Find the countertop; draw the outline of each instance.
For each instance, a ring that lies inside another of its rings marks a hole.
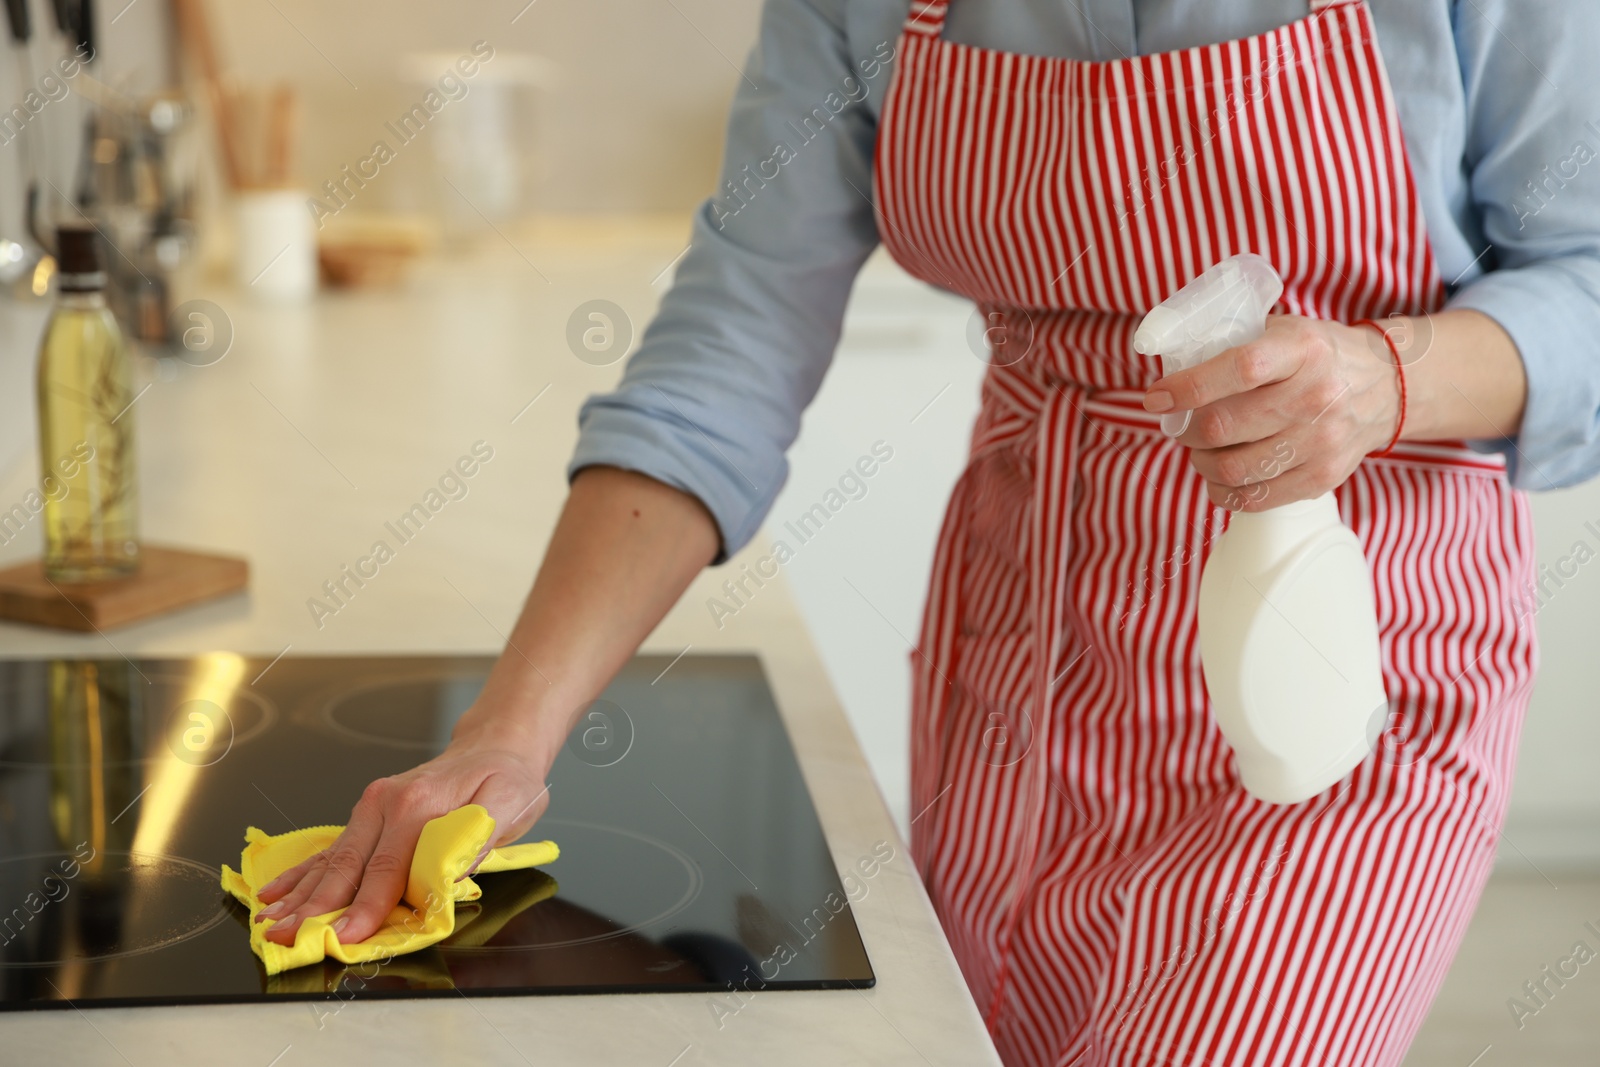
[[[232,324],[232,348],[214,365],[144,362],[137,417],[146,540],[243,554],[252,564],[251,592],[104,635],[72,635],[0,624],[0,656],[189,654],[217,648],[271,656],[364,652],[497,652],[513,621],[559,511],[580,401],[614,381],[621,363],[597,367],[576,357],[567,340],[569,318],[585,302],[604,298],[624,308],[637,339],[687,235],[677,226],[548,227],[491,238],[480,250],[424,260],[406,287],[388,292],[330,293],[304,305],[270,305],[222,285],[204,293]],[[766,667],[839,869],[889,841],[896,855],[854,910],[879,981],[869,992],[761,992],[735,1001],[704,995],[625,995],[51,1011],[0,1016],[0,1042],[18,1062],[134,1065],[224,1061],[278,1067],[320,1063],[641,1064],[656,1067],[708,1064],[998,1064],[911,862],[782,579],[770,581],[719,630],[704,607],[727,573],[709,569],[647,642],[645,652],[755,651]],[[315,618],[307,602],[386,533],[383,524],[409,509],[475,444],[494,449],[459,500],[452,500],[335,614]],[[14,344],[43,310],[12,306],[0,318],[8,350],[0,378],[0,512],[20,500],[34,481],[31,421]],[[0,566],[37,552],[38,520],[0,551]]]

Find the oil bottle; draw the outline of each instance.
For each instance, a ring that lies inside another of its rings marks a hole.
[[[106,304],[104,293],[106,279],[94,228],[65,226],[58,229],[59,296],[45,330],[38,361],[37,385],[45,535],[44,571],[52,581],[73,582],[101,581],[129,576],[139,567],[138,501],[134,436],[132,373],[121,330]]]

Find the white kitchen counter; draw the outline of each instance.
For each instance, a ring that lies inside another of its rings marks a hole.
[[[432,260],[402,292],[329,295],[303,307],[262,306],[227,288],[207,294],[227,311],[236,334],[230,354],[212,367],[169,365],[137,403],[146,539],[245,554],[254,566],[250,593],[98,637],[0,625],[0,654],[9,657],[189,654],[217,648],[270,656],[364,652],[497,652],[520,605],[562,501],[578,403],[614,380],[620,366],[593,367],[574,357],[565,340],[568,316],[584,301],[604,297],[628,310],[637,338],[658,297],[651,283],[683,248],[682,228],[614,230],[549,229],[465,258]],[[783,580],[770,582],[719,630],[704,606],[727,573],[708,571],[645,645],[653,652],[753,650],[766,666],[837,864],[842,870],[887,840],[897,855],[853,909],[879,982],[870,992],[759,992],[730,1016],[728,1001],[704,994],[459,999],[312,1004],[51,1011],[0,1015],[0,1060],[108,1065],[410,1063],[695,1065],[700,1064],[992,1064],[998,1062],[906,853]],[[451,502],[335,615],[315,623],[306,601],[372,543],[478,440],[495,449],[463,499]],[[34,478],[31,450],[0,470],[0,512],[21,499]],[[0,450],[32,433],[27,406],[10,389],[0,403]],[[5,315],[5,382],[25,380],[16,370],[19,313]],[[38,551],[37,524],[0,551],[0,566]]]

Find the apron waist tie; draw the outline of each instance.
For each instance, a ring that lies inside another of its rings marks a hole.
[[[1001,935],[1000,956],[985,1018],[992,1033],[1002,1006],[1013,941],[1033,886],[1048,797],[1052,740],[1051,672],[1067,633],[1065,614],[1072,508],[1090,393],[1080,385],[1064,384],[1053,390],[1039,411],[1035,432],[1035,482],[1029,544],[1030,566],[1030,611],[1034,641],[1032,696],[1027,703],[1033,706],[1032,746],[1019,767],[1024,779],[1019,793],[1027,798],[1022,840],[1012,893]]]
[[[1423,466],[1482,472],[1491,475],[1503,473],[1507,465],[1503,454],[1476,452],[1464,440],[1429,441],[1401,441],[1385,456],[1369,455],[1362,462],[1375,463],[1391,462],[1407,466]],[[1164,436],[1160,428],[1160,414],[1145,411],[1143,405],[1144,391],[1137,389],[1115,389],[1089,390],[1074,383],[1059,387],[1076,390],[1082,394],[1081,409],[1085,417],[1154,437]]]

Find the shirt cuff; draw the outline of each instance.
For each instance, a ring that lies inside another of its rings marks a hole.
[[[661,412],[639,410],[615,393],[591,397],[580,410],[580,437],[567,471],[569,483],[581,469],[592,466],[611,466],[640,473],[696,497],[714,517],[722,543],[712,565],[722,564],[755,536],[787,476],[787,462],[780,454],[776,471],[740,470],[711,439],[687,420],[665,418]]]
[[[1459,291],[1447,304],[1450,309],[1474,309],[1492,318],[1512,337],[1523,362],[1529,386],[1520,431],[1514,439],[1471,442],[1473,448],[1505,454],[1512,486],[1527,490],[1546,490],[1577,484],[1600,472],[1600,360],[1594,358],[1595,338],[1600,335],[1600,301],[1584,280],[1555,262],[1490,272]]]

